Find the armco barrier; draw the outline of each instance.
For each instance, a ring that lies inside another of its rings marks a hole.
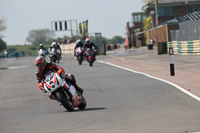
[[[8,51],[6,55],[5,53],[5,57],[9,58],[18,57],[24,57],[25,53],[24,55],[24,51]]]
[[[169,48],[171,48],[172,46],[174,53],[174,54],[185,55],[200,55],[200,40],[197,40],[193,41],[176,41],[168,42],[168,49],[167,49],[169,53]]]

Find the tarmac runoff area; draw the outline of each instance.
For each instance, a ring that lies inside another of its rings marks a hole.
[[[200,101],[200,87],[199,89],[200,83],[199,84],[200,76],[200,57],[195,55],[174,55],[174,58],[175,76],[171,76],[170,71],[170,57],[168,54],[158,55],[157,48],[156,46],[153,50],[148,50],[147,47],[141,47],[139,48],[126,50],[122,48],[117,50],[109,51],[108,50],[107,55],[111,58],[107,58],[98,60],[98,62],[99,62],[126,70],[132,72],[144,75],[150,78],[158,80],[169,84],[175,87],[184,93],[190,96],[199,101]]]

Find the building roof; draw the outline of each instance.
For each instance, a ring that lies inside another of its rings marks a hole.
[[[181,16],[176,18],[178,22],[183,22],[188,21],[199,20],[200,18],[200,10],[198,11],[196,11],[192,13],[184,15],[185,16]]]
[[[174,23],[179,23],[189,21],[200,20],[200,10],[198,11],[196,11],[192,13],[187,14],[183,16],[180,16],[170,20],[160,23],[159,25],[167,24]]]
[[[184,3],[191,2],[195,2],[200,1],[200,0],[158,0],[158,3],[171,3],[184,2]]]
[[[157,0],[158,4],[158,5],[163,6],[176,6],[182,4],[180,5],[185,4],[200,4],[200,0]],[[142,7],[142,10],[145,10],[149,7],[154,7],[154,4],[155,0],[149,0],[150,2],[146,4]]]

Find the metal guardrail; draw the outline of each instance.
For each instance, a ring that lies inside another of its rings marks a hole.
[[[174,41],[166,43],[168,44],[168,51],[169,53],[169,48],[173,48],[174,54],[185,55],[200,55],[200,40],[196,40],[192,41]]]
[[[11,51],[7,52],[1,52],[0,54],[0,58],[6,58],[19,57],[24,57],[25,53],[24,55],[24,51]]]

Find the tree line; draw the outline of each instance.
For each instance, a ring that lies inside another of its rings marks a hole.
[[[63,42],[63,40],[70,40],[75,43],[77,36],[72,37],[72,38],[68,36],[59,37],[55,39],[55,33],[53,32],[49,29],[42,29],[32,30],[28,32],[28,36],[26,37],[26,41],[30,43],[29,44],[25,44],[7,45],[7,44],[2,38],[4,37],[2,32],[6,30],[6,27],[5,22],[6,22],[5,18],[0,18],[0,52],[4,52],[5,50],[9,52],[10,51],[23,51],[25,52],[25,56],[30,56],[37,55],[37,49],[41,43],[42,45],[43,43],[44,47],[49,48],[50,44],[54,41],[58,42]],[[102,42],[104,45],[109,44],[118,44],[118,43],[122,44],[125,40],[126,39],[120,36],[115,36],[110,39],[106,38],[107,37],[102,37]],[[94,36],[89,36],[89,37],[92,41],[96,39],[95,38]]]

